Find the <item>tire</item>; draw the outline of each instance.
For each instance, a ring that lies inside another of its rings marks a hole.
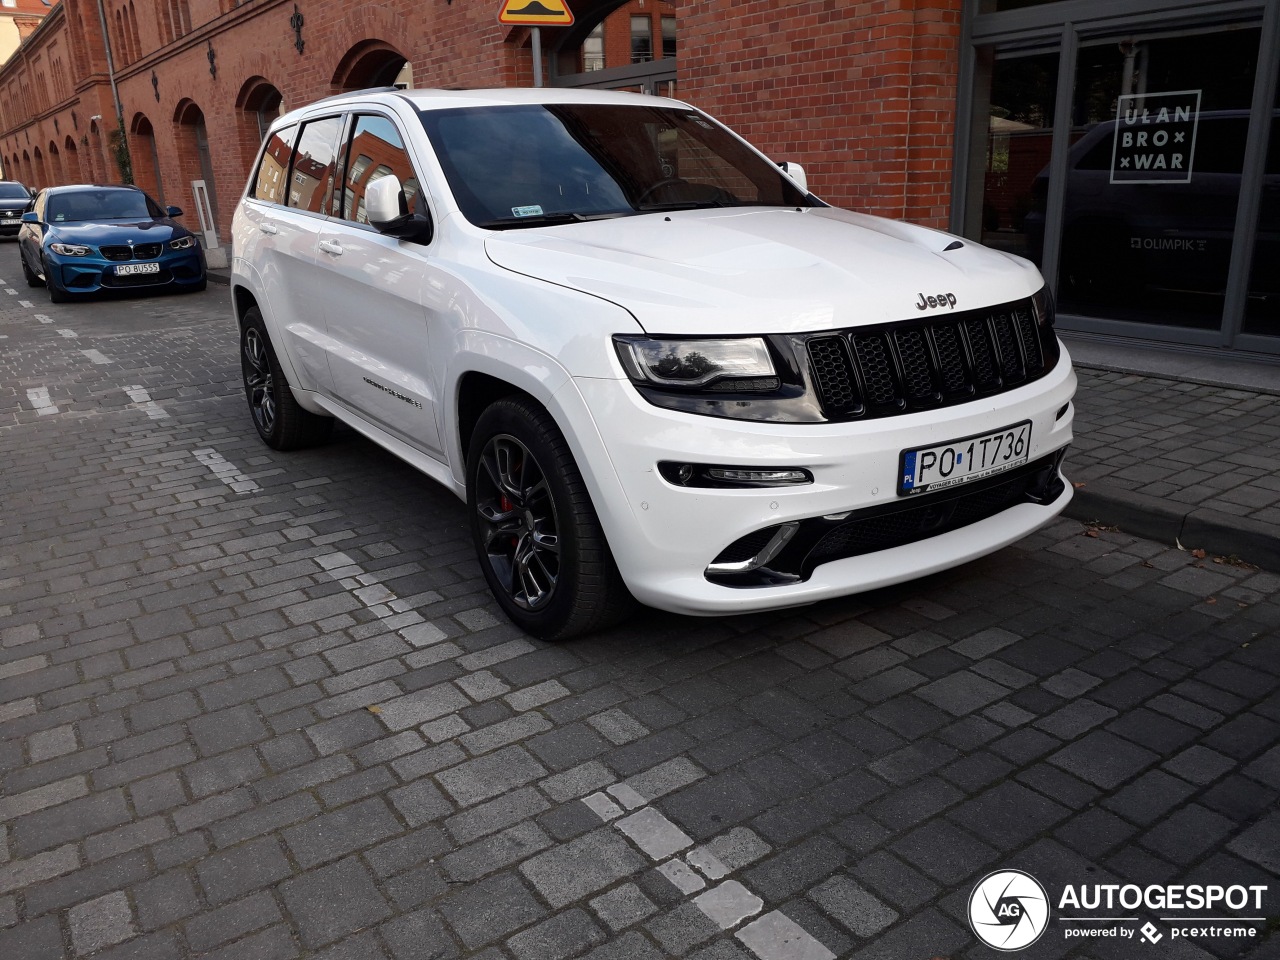
[[[561,640],[607,627],[621,618],[634,604],[618,571],[580,473],[563,436],[549,413],[528,398],[513,396],[495,402],[480,416],[471,439],[467,467],[467,499],[476,554],[491,590],[510,619],[529,634],[545,640]]]
[[[54,279],[52,273],[46,264],[43,264],[43,270],[45,277],[45,285],[51,302],[55,304],[67,303],[71,298],[64,289],[60,287]]]
[[[266,332],[259,308],[255,306],[246,311],[242,325],[241,346],[242,379],[252,419],[260,437],[271,448],[283,451],[299,449],[318,444],[328,439],[333,427],[333,418],[317,415],[303,409],[294,398]]]
[[[28,286],[35,288],[42,287],[46,284],[30,269],[25,258],[22,254],[20,248],[20,259],[24,278]]]

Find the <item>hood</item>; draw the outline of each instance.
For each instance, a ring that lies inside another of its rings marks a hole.
[[[861,326],[979,308],[1033,295],[1044,283],[1031,263],[963,240],[959,249],[947,250],[958,239],[940,231],[831,208],[719,208],[636,216],[498,234],[485,241],[489,259],[506,269],[598,296],[628,309],[648,333],[679,335],[789,333]],[[940,308],[927,306],[931,296],[943,303]]]
[[[123,220],[50,223],[50,233],[60,241],[98,246],[102,245],[139,244],[163,243],[178,237],[186,236],[189,231],[171,219],[128,221]]]

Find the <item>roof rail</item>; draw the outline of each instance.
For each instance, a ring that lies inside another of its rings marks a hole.
[[[400,92],[400,88],[393,86],[380,86],[382,87],[366,88],[347,91],[314,101],[305,106],[313,106],[336,100],[363,94],[380,93],[389,93]]]

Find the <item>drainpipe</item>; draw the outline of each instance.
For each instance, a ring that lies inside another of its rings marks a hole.
[[[108,72],[118,124],[123,133],[124,127],[123,112],[116,81],[111,44],[108,31],[103,0],[97,0],[97,5],[102,35],[104,41]]]

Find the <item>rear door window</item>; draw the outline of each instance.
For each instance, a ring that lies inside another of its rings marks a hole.
[[[296,125],[290,125],[272,133],[269,138],[258,168],[253,195],[255,199],[266,202],[279,204],[284,203],[290,158],[295,137],[298,129]]]
[[[289,177],[287,203],[289,207],[327,215],[326,202],[332,190],[342,123],[342,117],[329,117],[305,123],[302,127],[293,156]]]

